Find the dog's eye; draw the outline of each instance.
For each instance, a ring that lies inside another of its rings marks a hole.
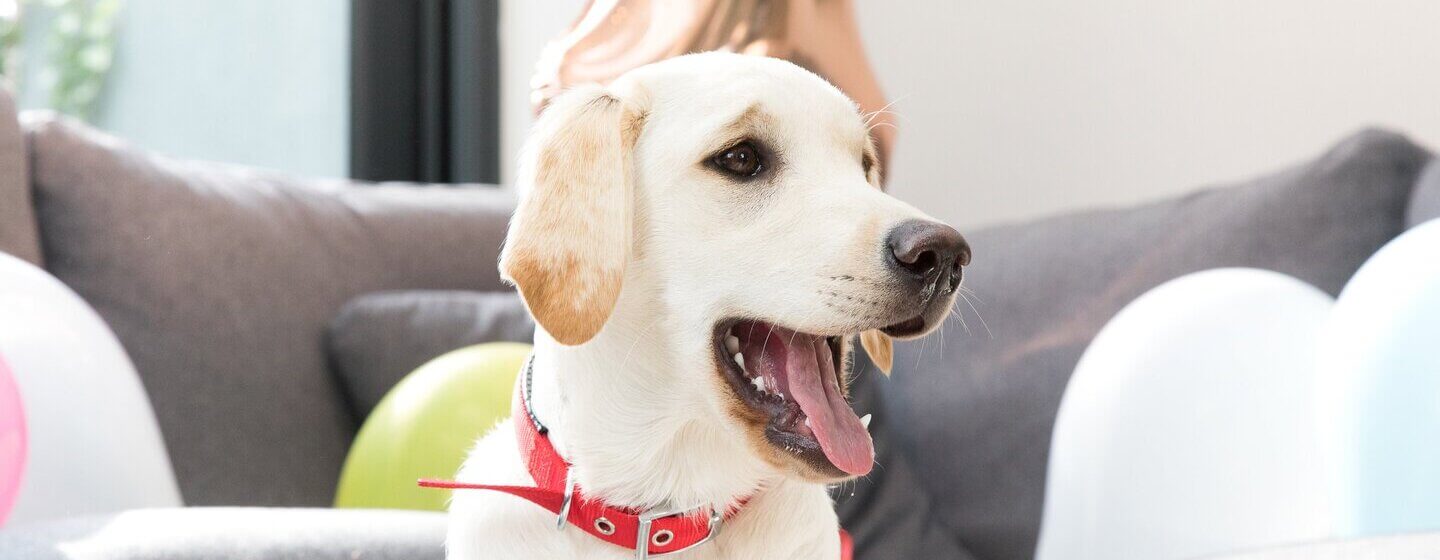
[[[735,176],[745,178],[752,177],[759,173],[764,167],[760,153],[752,143],[745,141],[726,149],[714,156],[712,161],[715,166],[724,171]]]

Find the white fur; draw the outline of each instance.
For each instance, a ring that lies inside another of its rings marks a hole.
[[[783,61],[730,54],[708,53],[677,58],[631,71],[604,91],[643,113],[643,128],[633,143],[632,237],[619,298],[599,334],[577,347],[559,344],[541,328],[535,336],[534,408],[587,494],[629,507],[725,507],[746,496],[753,496],[716,540],[680,557],[690,559],[838,558],[837,520],[824,485],[768,463],[747,444],[742,425],[724,409],[729,389],[719,378],[712,354],[714,324],[730,317],[754,317],[816,334],[852,334],[886,325],[830,305],[849,295],[900,303],[904,296],[880,283],[836,282],[838,275],[881,280],[889,273],[881,256],[884,234],[897,222],[927,216],[881,192],[861,168],[867,130],[853,103],[821,78]],[[521,499],[494,492],[461,490],[454,493],[448,549],[452,560],[544,558],[623,559],[634,555],[571,527],[557,532],[554,515]],[[766,184],[734,183],[700,163],[722,146],[718,130],[754,105],[766,114],[765,139],[783,155],[774,181]],[[518,456],[511,424],[505,421],[477,444],[457,477],[464,482],[533,485]],[[895,322],[916,314],[914,308],[896,311]]]

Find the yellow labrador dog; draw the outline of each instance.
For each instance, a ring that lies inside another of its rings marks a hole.
[[[630,71],[608,87],[581,87],[559,96],[541,118],[525,151],[520,180],[522,195],[500,262],[501,273],[516,285],[538,323],[534,353],[517,389],[517,415],[480,440],[457,479],[498,491],[455,491],[447,547],[452,560],[674,557],[689,559],[836,559],[842,544],[826,485],[869,473],[875,458],[870,434],[845,399],[856,338],[888,370],[891,337],[919,337],[938,327],[952,306],[970,250],[956,230],[883,193],[866,122],[852,101],[818,76],[782,60],[707,52],[675,58]]]

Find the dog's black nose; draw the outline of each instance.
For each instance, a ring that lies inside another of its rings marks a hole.
[[[960,278],[960,268],[969,263],[971,252],[968,244],[960,233],[948,225],[924,220],[912,220],[900,223],[888,234],[887,241],[893,265],[905,274],[911,275],[927,284],[949,273],[949,283],[957,285]]]

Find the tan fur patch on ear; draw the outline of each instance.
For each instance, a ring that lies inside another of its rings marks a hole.
[[[891,337],[878,330],[868,330],[860,334],[861,344],[871,359],[886,376],[891,374],[893,363],[893,341]]]
[[[557,262],[546,263],[524,256],[517,256],[508,260],[507,272],[512,282],[516,285],[533,316],[556,341],[566,345],[578,345],[588,341],[598,333],[608,318],[618,297],[622,283],[623,269],[600,269],[584,264],[579,256],[570,255]]]
[[[641,123],[622,101],[595,87],[572,91],[555,99],[537,125],[520,174],[528,189],[513,217],[500,264],[502,276],[514,283],[539,325],[559,343],[578,346],[596,336],[608,319],[618,299],[631,247],[631,151]]]

